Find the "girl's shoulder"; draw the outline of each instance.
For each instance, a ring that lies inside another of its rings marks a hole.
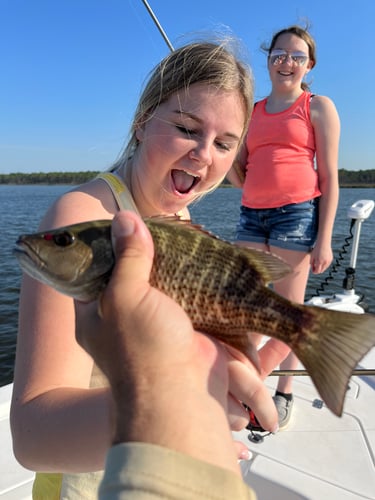
[[[257,106],[259,110],[260,107],[264,107],[267,101],[267,97],[260,99],[254,102],[254,110]]]
[[[86,183],[76,187],[60,196],[48,209],[40,225],[40,230],[50,229],[80,222],[84,222],[89,220],[106,219],[112,219],[117,210],[117,206],[110,190],[105,183],[96,178]]]
[[[317,125],[325,127],[333,123],[339,122],[338,112],[334,103],[329,97],[325,96],[318,95],[314,95],[310,103],[310,113],[311,121],[314,126]]]
[[[311,94],[310,99],[310,108],[313,109],[319,110],[325,108],[334,106],[333,102],[329,97],[321,95],[313,94]]]

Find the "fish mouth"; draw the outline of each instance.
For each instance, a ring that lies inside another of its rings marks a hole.
[[[32,247],[27,244],[27,242],[20,240],[18,240],[13,250],[13,253],[20,263],[22,268],[30,272],[31,271],[37,269],[42,269],[45,267],[45,263],[41,260],[39,255],[34,251]]]
[[[181,194],[187,194],[193,190],[201,180],[200,176],[186,171],[181,169],[173,169],[171,172],[171,176],[173,184],[175,191]]]

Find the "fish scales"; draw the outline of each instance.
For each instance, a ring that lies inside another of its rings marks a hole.
[[[243,249],[241,258],[238,252],[238,247],[214,238],[202,238],[197,231],[178,237],[178,228],[171,226],[164,229],[149,227],[155,243],[155,258],[153,271],[151,277],[151,283],[171,296],[185,308],[196,328],[216,336],[230,334],[233,330],[242,333],[253,331],[259,331],[267,335],[274,336],[278,333],[279,340],[291,341],[291,335],[299,338],[304,327],[311,328],[314,317],[304,308],[295,307],[291,309],[289,301],[283,299],[264,286],[264,277],[254,266],[249,266],[248,251]]]
[[[284,342],[292,349],[306,369],[322,399],[330,410],[337,415],[341,415],[349,380],[354,369],[362,358],[375,344],[375,316],[370,314],[356,314],[336,311],[293,303],[272,291],[267,285],[284,277],[290,270],[284,262],[270,254],[237,246],[222,240],[185,221],[181,221],[170,218],[151,218],[144,220],[154,240],[155,254],[150,280],[151,284],[163,291],[181,305],[190,317],[196,329],[209,334],[248,355],[251,351],[251,332],[256,332],[273,337]],[[114,257],[110,237],[111,221],[105,220],[77,224],[40,233],[21,236],[17,242],[15,253],[23,270],[35,278],[76,299],[87,301],[96,299],[107,284],[114,265]]]
[[[246,300],[243,292],[247,287],[239,287],[239,281],[246,285],[249,268],[247,260],[234,258],[233,250],[238,248],[231,245],[223,246],[220,241],[213,238],[201,238],[199,232],[191,232],[181,235],[176,227],[169,225],[164,229],[150,225],[150,229],[155,243],[155,260],[150,282],[155,286],[166,293],[182,305],[189,315],[195,327],[200,330],[213,335],[225,341],[230,333],[232,345],[243,350],[249,345],[246,333],[248,328],[242,316],[246,311],[240,304]],[[253,275],[259,274],[254,270]]]

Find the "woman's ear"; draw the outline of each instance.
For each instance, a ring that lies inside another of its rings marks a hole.
[[[310,60],[309,59],[306,69],[306,73],[304,74],[307,74],[314,66],[314,62]]]

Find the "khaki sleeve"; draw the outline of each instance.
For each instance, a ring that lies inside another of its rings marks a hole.
[[[241,478],[232,472],[212,465],[175,451],[155,445],[144,443],[124,443],[112,447],[107,456],[105,474],[99,490],[99,500],[106,500],[156,500],[161,498],[175,500],[208,499],[213,500],[226,500],[230,499],[243,500],[257,500],[254,492],[245,484]]]

